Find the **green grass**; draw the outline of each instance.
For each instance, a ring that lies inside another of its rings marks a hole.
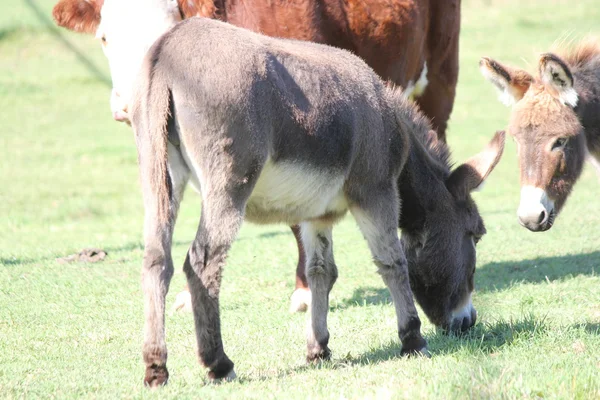
[[[393,307],[355,224],[349,217],[335,228],[335,252],[341,275],[332,293],[329,320],[333,361],[311,368],[303,364],[305,315],[290,315],[287,310],[297,251],[290,231],[284,226],[244,226],[232,250],[224,276],[222,298],[225,349],[236,364],[237,382],[209,386],[194,353],[195,341],[191,314],[167,313],[170,385],[153,393],[143,388],[141,349],[143,318],[140,282],[142,210],[133,137],[129,128],[111,121],[108,105],[109,91],[107,63],[94,39],[56,30],[46,19],[54,0],[43,0],[40,5],[31,1],[1,3],[0,10],[0,396],[42,398],[341,398],[600,398],[600,183],[589,166],[552,231],[535,235],[518,226],[515,215],[519,191],[514,144],[509,139],[504,158],[482,192],[475,194],[489,232],[480,244],[474,301],[480,319],[471,333],[462,338],[442,336],[426,321],[423,330],[430,344],[432,359],[400,359]],[[448,137],[457,162],[479,151],[496,130],[505,127],[509,111],[496,100],[494,89],[479,75],[477,61],[482,54],[534,69],[536,53],[547,50],[557,38],[599,34],[600,8],[595,0],[564,1],[464,0],[461,46],[461,74]],[[174,259],[180,267],[199,220],[199,198],[191,190],[184,202],[175,238]],[[109,256],[103,263],[60,265],[55,259],[91,246],[107,249]],[[178,266],[168,298],[170,306],[185,280]]]

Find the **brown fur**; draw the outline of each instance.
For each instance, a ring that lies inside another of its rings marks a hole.
[[[395,0],[384,2],[373,0],[326,1],[306,0],[285,1],[281,0],[242,0],[238,1],[182,0],[180,3],[185,16],[207,16],[207,9],[211,10],[211,2],[216,11],[212,11],[220,19],[238,26],[272,36],[298,39],[328,44],[350,50],[365,60],[382,78],[404,88],[410,81],[414,82],[419,78],[424,62],[427,62],[429,84],[422,96],[415,98],[421,109],[431,120],[441,140],[445,141],[447,124],[453,105],[458,74],[458,38],[460,27],[460,0]]]
[[[103,0],[95,0],[91,1],[79,0],[60,0],[54,7],[52,13],[54,20],[58,25],[74,31],[83,33],[94,34],[100,22],[100,14],[103,4]]]
[[[573,68],[580,68],[597,58],[600,53],[600,41],[596,38],[589,36],[577,43],[576,43],[570,47],[562,48],[558,47],[554,51],[561,56],[565,62]]]
[[[479,64],[489,80],[501,90],[506,90],[513,94],[516,103],[511,114],[508,131],[516,140],[518,147],[521,185],[541,188],[554,203],[554,209],[548,211],[551,215],[542,224],[530,223],[525,225],[532,230],[549,230],[556,216],[560,212],[580,174],[589,151],[596,158],[600,158],[600,41],[589,37],[579,43],[555,52],[541,55],[538,65],[538,73],[535,77],[523,70],[508,67],[488,58],[483,58]],[[571,104],[576,92],[577,98],[576,105]]]

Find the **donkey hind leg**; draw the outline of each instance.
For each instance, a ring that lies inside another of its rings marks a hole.
[[[426,348],[427,344],[420,331],[421,322],[414,304],[409,282],[407,261],[398,236],[396,221],[398,221],[398,216],[396,195],[391,189],[388,193],[383,193],[377,196],[374,191],[370,192],[369,201],[351,207],[351,211],[367,241],[379,273],[390,291],[396,311],[398,324],[398,333],[402,343],[402,354],[420,353],[427,354]]]
[[[301,226],[301,236],[306,256],[306,275],[312,298],[307,326],[307,362],[312,362],[322,359],[329,359],[331,353],[328,347],[329,335],[327,327],[327,317],[329,306],[329,294],[338,276],[337,268],[334,261],[332,246],[332,225],[323,225],[316,222],[303,222]]]
[[[169,167],[169,177],[171,181],[172,192],[168,221],[164,224],[159,223],[157,204],[148,192],[144,191],[145,214],[144,233],[145,246],[142,273],[142,283],[145,302],[145,319],[143,357],[146,367],[144,382],[146,386],[154,387],[166,384],[169,376],[166,366],[167,352],[165,337],[165,299],[173,272],[173,262],[171,256],[171,248],[172,236],[179,206],[189,175],[189,170],[183,160],[179,151],[169,143],[168,147]]]
[[[191,296],[200,362],[209,369],[208,375],[211,380],[235,378],[234,364],[225,354],[222,341],[219,308],[219,296],[223,266],[229,249],[238,232],[243,220],[246,199],[245,193],[241,201],[223,191],[223,195],[217,195],[214,191],[210,193],[203,193],[202,213],[199,227],[196,237],[189,250],[185,261],[184,268]]]
[[[308,287],[308,282],[306,276],[306,258],[305,251],[301,236],[300,227],[298,224],[291,227],[291,229],[297,242],[299,257],[296,272],[296,280],[295,289],[291,297],[290,311],[291,313],[300,312],[306,312],[311,301],[311,293]]]

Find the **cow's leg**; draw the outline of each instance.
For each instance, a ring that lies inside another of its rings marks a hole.
[[[205,192],[203,187],[202,215],[196,237],[189,250],[185,261],[184,268],[190,291],[196,331],[199,358],[202,364],[209,369],[208,375],[211,380],[235,378],[234,365],[225,353],[222,342],[219,309],[219,296],[223,266],[229,249],[238,232],[243,220],[245,206],[250,190],[237,191],[217,188],[219,182],[212,182],[206,185],[209,189]],[[233,182],[242,180],[235,177],[224,181]],[[249,182],[248,189],[253,186],[254,182]]]
[[[427,61],[428,71],[428,82],[424,92],[415,99],[420,108],[431,121],[438,134],[438,139],[446,142],[446,134],[448,122],[453,108],[459,69],[459,55],[458,51],[460,22],[460,2],[449,0],[445,2],[437,2],[437,17],[440,21],[435,20],[430,29],[430,57]],[[448,21],[452,21],[455,27],[448,25]],[[433,37],[436,42],[431,42]],[[439,32],[440,29],[447,32]]]
[[[144,295],[145,323],[144,333],[143,356],[146,368],[144,381],[145,385],[153,387],[166,384],[169,374],[166,366],[167,352],[165,337],[165,299],[174,270],[171,255],[172,236],[178,210],[189,175],[189,170],[183,160],[179,151],[169,144],[168,148],[169,166],[169,175],[171,182],[172,191],[168,221],[163,224],[159,223],[157,204],[151,193],[144,191],[145,220],[144,225],[144,236],[145,244],[142,273],[142,283]]]
[[[420,330],[421,323],[415,306],[410,288],[407,261],[398,236],[396,221],[398,221],[397,195],[392,187],[388,190],[373,188],[361,199],[351,207],[351,211],[369,245],[374,261],[383,280],[390,291],[396,311],[398,323],[398,333],[402,343],[402,353],[407,354],[421,352],[426,354],[426,341],[422,336]]]
[[[311,298],[311,293],[308,286],[308,282],[306,276],[306,259],[305,250],[302,241],[300,229],[300,225],[295,225],[291,227],[291,229],[294,235],[298,249],[298,262],[296,272],[296,280],[295,289],[291,297],[290,312],[305,312],[310,304]]]
[[[307,258],[306,269],[306,275],[312,298],[307,328],[307,362],[330,358],[330,351],[328,347],[329,333],[327,327],[327,317],[329,306],[329,293],[337,278],[338,272],[333,258],[331,225],[323,225],[317,222],[306,222],[301,224],[301,236]]]

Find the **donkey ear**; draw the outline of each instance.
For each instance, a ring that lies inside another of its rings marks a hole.
[[[479,62],[480,70],[483,76],[496,87],[499,92],[499,100],[504,104],[509,106],[521,100],[533,81],[533,77],[526,71],[505,66],[494,60],[483,56]]]
[[[465,199],[470,192],[482,186],[485,180],[500,160],[504,149],[505,135],[505,131],[497,131],[491,141],[489,142],[484,150],[456,168],[447,179],[446,184],[449,191],[458,199]]]
[[[61,0],[54,6],[52,14],[56,23],[60,26],[76,32],[85,33],[95,33],[100,22],[101,17],[100,13],[103,5],[104,0]]]
[[[540,77],[547,88],[551,88],[558,93],[559,100],[564,104],[570,105],[572,107],[576,107],[578,100],[578,96],[574,88],[573,89],[574,79],[572,74],[566,63],[557,56],[551,53],[547,53],[540,56],[539,67],[539,73]]]

